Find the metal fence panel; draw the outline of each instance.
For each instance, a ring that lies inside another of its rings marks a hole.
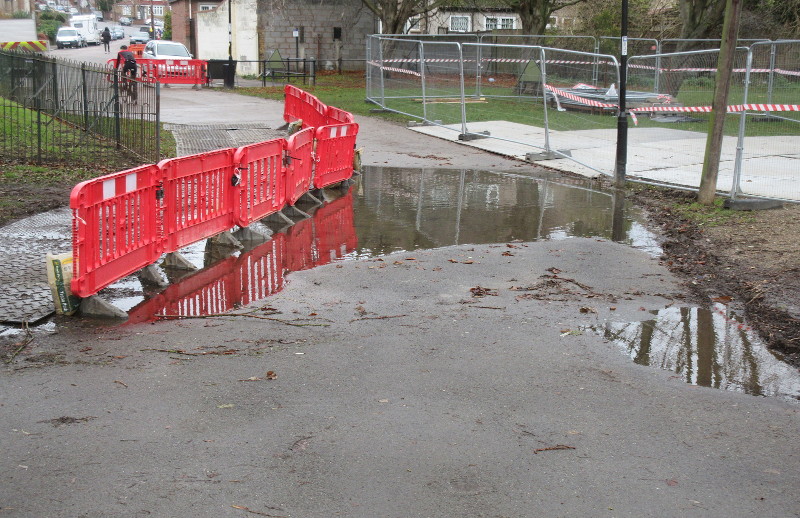
[[[754,43],[750,48],[749,73],[743,86],[744,94],[742,102],[745,106],[739,117],[739,135],[734,185],[730,195],[745,194],[800,201],[800,105],[800,41]]]
[[[155,163],[159,158],[159,88],[137,82],[130,87],[120,81],[105,67],[64,61],[37,55],[2,51],[0,55],[0,112],[6,127],[0,149],[3,155],[14,160],[41,163],[66,162],[85,165],[95,164],[100,160],[110,163],[123,158]]]
[[[643,56],[632,56],[629,60],[629,86],[627,105],[635,115],[637,123],[629,127],[628,171],[629,176],[662,183],[686,186],[698,186],[702,171],[708,134],[710,108],[713,101],[719,49]],[[735,117],[728,115],[726,121],[717,186],[720,191],[731,189],[736,152],[737,121]],[[727,105],[742,104],[744,91],[743,87],[746,68],[747,48],[740,48],[735,51],[735,61]],[[658,73],[657,84],[654,80],[653,71]]]

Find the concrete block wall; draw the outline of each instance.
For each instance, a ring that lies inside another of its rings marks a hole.
[[[336,66],[336,60],[340,57],[345,60],[352,59],[364,60],[366,39],[368,35],[377,32],[377,22],[375,16],[366,8],[360,0],[303,0],[286,3],[279,0],[260,0],[263,7],[260,28],[263,38],[263,50],[267,52],[275,49],[279,50],[283,58],[306,57],[313,57],[318,60],[320,68],[328,66]],[[299,57],[297,54],[293,29],[302,27],[303,41],[299,43]],[[356,66],[352,63],[344,62],[346,68],[363,68],[363,64]],[[334,28],[340,28],[341,39],[335,40]]]

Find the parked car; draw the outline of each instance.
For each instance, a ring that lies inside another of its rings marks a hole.
[[[100,11],[95,10],[91,12],[93,13],[92,14],[96,16],[97,21],[103,21],[104,19],[103,13]]]
[[[132,24],[132,20],[128,17],[124,17],[124,16],[119,19],[119,24],[123,26],[131,26]]]
[[[70,15],[79,15],[80,13],[80,12],[77,8],[73,7],[70,7],[69,10]]]
[[[164,26],[164,22],[162,20],[158,19],[153,20],[151,24],[151,19],[147,19],[143,22],[145,26],[150,26],[152,25],[156,27],[162,27]]]
[[[151,40],[146,45],[142,55],[143,58],[154,59],[191,59],[192,56],[183,43],[166,40]]]
[[[111,34],[112,40],[119,40],[124,38],[124,31],[121,27],[117,26],[115,26],[110,28],[110,32]]]
[[[83,35],[76,29],[72,27],[60,27],[56,36],[56,44],[58,49],[62,49],[66,47],[77,48],[86,47],[87,43]]]
[[[138,31],[133,33],[130,37],[130,44],[142,44],[147,42],[151,40],[150,31],[150,27],[146,26],[141,26]]]

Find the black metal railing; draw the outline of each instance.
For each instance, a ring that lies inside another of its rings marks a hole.
[[[0,55],[0,110],[2,129],[0,133],[0,153],[7,160],[40,163],[64,163],[90,165],[106,159],[110,165],[123,156],[129,161],[156,162],[160,159],[159,106],[159,84],[127,81],[107,67],[100,65],[72,62],[29,53],[2,51]]]

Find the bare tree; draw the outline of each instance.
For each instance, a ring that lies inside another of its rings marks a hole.
[[[404,33],[406,24],[411,17],[417,16],[431,11],[446,5],[452,5],[452,0],[362,0],[362,3],[379,18],[382,24],[382,28],[381,32],[385,34],[400,34]]]
[[[682,26],[680,39],[706,39],[719,37],[727,2],[719,0],[679,0],[679,10]],[[693,45],[689,42],[678,46],[678,51],[691,49]]]
[[[502,0],[504,4],[509,7],[520,16],[523,34],[544,34],[551,15],[556,11],[563,8],[584,2],[587,0]]]

